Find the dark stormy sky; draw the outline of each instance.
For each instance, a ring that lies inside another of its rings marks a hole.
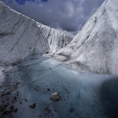
[[[91,15],[96,11],[103,2],[105,0],[0,0],[12,8],[34,19],[39,22],[49,26],[53,27],[57,29],[64,30],[70,32],[74,34],[79,31],[86,22]]]

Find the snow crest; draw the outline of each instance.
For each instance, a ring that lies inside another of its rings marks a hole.
[[[49,27],[41,24],[9,8],[2,3],[0,1],[0,62],[3,63],[3,62],[9,64],[9,63],[18,62],[25,58],[26,57],[32,54],[42,54],[46,51],[51,52],[49,53],[54,53],[59,49],[67,45],[73,38],[73,36],[69,34],[65,33],[62,32]]]

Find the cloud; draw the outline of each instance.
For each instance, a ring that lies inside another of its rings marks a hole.
[[[105,0],[0,0],[12,8],[34,19],[39,22],[52,27],[66,31],[68,31],[74,33],[78,32],[82,27],[88,19],[98,8],[102,3]]]

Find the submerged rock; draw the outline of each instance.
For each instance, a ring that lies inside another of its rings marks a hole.
[[[18,111],[17,107],[16,110],[15,108],[13,112],[17,112]]]
[[[36,103],[33,104],[29,106],[29,107],[33,109],[36,107]]]
[[[59,93],[56,92],[52,94],[50,100],[53,100],[51,101],[56,102],[62,100],[62,99]]]

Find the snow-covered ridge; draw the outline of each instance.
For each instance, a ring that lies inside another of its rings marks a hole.
[[[64,60],[66,57],[66,63],[67,65],[77,69],[84,70],[97,73],[118,74],[118,0],[106,0],[93,16],[91,17],[82,29],[74,38],[72,42],[58,52],[57,55],[58,59],[59,59],[58,55],[61,55],[65,57]]]
[[[73,36],[54,29],[47,26],[41,24],[13,10],[6,6],[1,2],[0,3],[0,62],[3,63],[11,63],[19,61],[23,59],[29,55],[34,54],[41,54],[45,52],[46,51],[53,53],[54,53],[59,49],[67,45],[73,38]]]

